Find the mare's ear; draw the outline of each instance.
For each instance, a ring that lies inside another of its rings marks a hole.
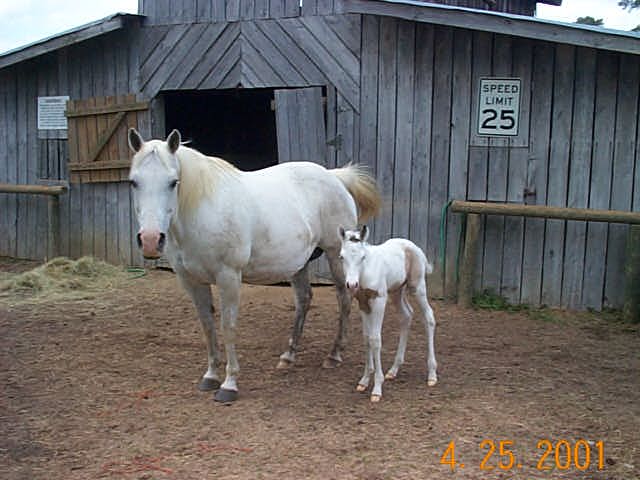
[[[138,131],[134,128],[130,128],[128,132],[128,143],[131,150],[136,153],[141,149],[144,142],[141,136]]]
[[[343,226],[339,226],[338,229],[338,234],[341,239],[341,240],[345,240],[345,228],[344,230]]]
[[[368,227],[366,225],[362,225],[360,232],[360,241],[365,243],[368,237],[369,233]]]
[[[174,129],[168,136],[166,140],[167,143],[170,151],[172,154],[176,152],[181,143],[181,137],[180,132],[176,129]]]

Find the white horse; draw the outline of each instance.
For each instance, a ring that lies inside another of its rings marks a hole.
[[[380,198],[373,179],[355,166],[329,170],[311,162],[290,162],[254,172],[243,172],[221,159],[207,156],[182,145],[179,132],[174,129],[165,141],[157,140],[144,141],[135,129],[129,129],[129,146],[134,152],[129,177],[132,188],[135,210],[140,227],[137,240],[145,257],[156,258],[164,252],[182,285],[194,302],[206,337],[208,353],[208,368],[199,385],[200,390],[217,390],[215,399],[226,403],[237,399],[239,367],[235,349],[236,329],[241,282],[266,285],[291,280],[295,295],[295,319],[288,350],[280,356],[279,367],[284,368],[292,364],[311,299],[308,262],[325,251],[335,281],[340,309],[338,333],[332,350],[324,366],[338,366],[345,343],[351,297],[344,287],[344,277],[338,257],[340,243],[335,233],[340,224],[355,224],[358,217],[365,218],[375,214],[379,208]],[[220,293],[222,334],[226,353],[226,376],[221,386],[217,372],[218,356],[210,284],[217,284]]]
[[[399,368],[403,363],[413,311],[406,295],[407,291],[413,296],[420,309],[427,336],[427,381],[429,386],[434,386],[437,381],[437,365],[434,349],[435,320],[432,309],[427,299],[426,274],[432,273],[432,266],[421,249],[409,240],[397,238],[391,239],[380,245],[375,246],[367,244],[368,230],[366,226],[362,226],[360,230],[349,230],[339,227],[338,232],[341,242],[340,258],[342,262],[346,286],[358,300],[361,315],[365,348],[365,371],[356,388],[360,392],[365,391],[369,384],[371,374],[375,372],[374,383],[370,400],[377,403],[382,395],[382,384],[385,379],[396,379]],[[399,341],[393,365],[383,377],[380,355],[381,345],[381,333],[385,309],[388,297],[392,299],[402,316]]]

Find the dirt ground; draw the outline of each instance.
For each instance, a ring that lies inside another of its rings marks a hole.
[[[336,332],[336,305],[333,287],[316,287],[296,367],[284,372],[274,368],[286,344],[292,321],[292,298],[290,288],[243,286],[238,349],[241,364],[240,399],[231,407],[212,402],[212,394],[198,392],[195,386],[206,366],[205,346],[194,309],[170,272],[156,270],[97,295],[53,302],[0,302],[0,478],[5,479],[280,479],[515,479],[630,480],[640,478],[640,328],[614,320],[612,315],[554,312],[537,314],[468,310],[440,301],[432,301],[438,323],[436,334],[439,383],[431,388],[426,387],[425,334],[418,322],[413,322],[406,363],[395,381],[385,383],[383,401],[374,405],[354,388],[363,368],[363,351],[356,303],[352,309],[349,346],[342,366],[329,371],[320,367]],[[391,309],[383,334],[383,366],[390,367],[397,342],[397,314]],[[452,473],[449,456],[441,457],[454,441],[456,469]],[[17,271],[15,262],[0,262],[0,271]],[[545,446],[541,441],[549,440],[552,452],[545,457]]]

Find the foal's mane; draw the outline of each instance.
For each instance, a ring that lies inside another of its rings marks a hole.
[[[220,158],[206,156],[194,149],[181,145],[175,153],[180,164],[180,183],[178,190],[179,214],[187,215],[194,211],[202,199],[212,194],[221,180],[235,178],[239,175],[240,171],[231,164]]]

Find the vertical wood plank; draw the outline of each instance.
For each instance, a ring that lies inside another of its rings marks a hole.
[[[397,88],[399,93],[397,100],[395,146],[395,159],[393,185],[393,204],[392,233],[394,237],[408,238],[409,232],[411,197],[411,170],[413,141],[412,137],[413,127],[413,118],[415,69],[415,23],[401,21],[398,26],[398,50],[397,67],[398,71]]]
[[[472,73],[472,33],[464,30],[456,30],[454,35],[453,58],[452,92],[451,123],[451,141],[449,157],[449,199],[465,199],[467,195],[469,138],[470,134],[470,114],[472,99],[470,80]],[[459,252],[461,242],[462,220],[461,215],[450,215],[447,221],[447,254],[445,278],[445,296],[451,297],[456,295]]]
[[[505,232],[502,263],[501,295],[512,303],[520,303],[521,290],[524,219],[516,217],[505,217]],[[513,57],[512,76],[521,79],[521,100],[520,111],[521,127],[526,132],[525,136],[528,141],[530,102],[532,59],[532,44],[530,40],[515,38],[513,45]],[[507,191],[507,198],[509,202],[523,203],[527,172],[528,151],[524,148],[512,148],[510,149]]]
[[[17,183],[28,183],[28,160],[27,137],[28,128],[27,105],[28,104],[27,91],[24,84],[16,88],[17,108],[16,122],[17,126],[16,136],[17,142]],[[17,213],[17,256],[20,258],[29,258],[29,252],[28,237],[32,234],[29,230],[29,216],[34,214],[29,208],[29,203],[26,195],[16,195],[18,208]],[[19,74],[23,78],[28,78],[29,74],[25,70],[24,65],[19,68]]]
[[[377,142],[378,94],[379,64],[378,60],[379,52],[380,18],[364,14],[362,22],[362,45],[360,91],[360,111],[362,119],[360,125],[359,163],[368,166],[377,178]],[[369,225],[371,229],[371,238],[376,239],[375,221],[371,221]]]
[[[568,195],[567,206],[573,208],[588,208],[589,184],[591,173],[591,159],[593,132],[593,120],[595,97],[596,71],[596,51],[592,49],[580,48],[576,51],[576,60],[574,106],[571,148],[571,157],[568,181]],[[577,308],[581,306],[585,256],[587,222],[576,222],[567,222],[566,233],[563,282],[562,287],[562,306],[570,308]]]
[[[356,142],[355,135],[356,128],[355,123],[355,112],[344,96],[338,93],[336,100],[336,109],[337,134],[339,138],[340,146],[336,156],[336,166],[343,166],[354,161],[357,157],[355,151],[355,146]]]
[[[376,169],[378,185],[382,197],[383,205],[380,213],[375,222],[375,242],[378,243],[390,237],[392,232],[393,194],[395,151],[396,120],[397,92],[396,84],[397,78],[397,44],[398,20],[388,17],[382,17],[380,21],[380,44],[378,92],[378,127]]]
[[[437,245],[427,242],[429,211],[429,184],[431,160],[432,101],[433,91],[434,26],[425,24],[417,24],[416,29],[415,78],[413,135],[413,147],[411,181],[411,205],[409,237],[424,250],[431,262],[435,262]]]
[[[3,161],[0,165],[0,182],[5,183],[9,183],[9,171],[8,144],[9,140],[7,136],[9,121],[7,114],[7,89],[6,84],[9,81],[5,75],[0,74],[0,161]],[[9,194],[0,194],[0,230],[2,233],[0,236],[0,256],[11,256],[12,252],[10,246],[9,237],[13,228],[11,221],[12,213],[9,208],[8,203]]]
[[[634,156],[638,147],[635,141],[635,135],[638,127],[640,62],[637,57],[633,57],[629,55],[620,55],[620,68],[619,72],[613,168],[611,199],[610,208],[616,210],[630,210],[632,206],[633,186],[633,180]],[[629,227],[625,225],[611,224],[609,230],[606,265],[605,301],[607,306],[618,308],[624,306],[625,278],[625,265],[627,261],[625,253]]]
[[[226,21],[236,21],[240,19],[240,0],[226,0]]]
[[[453,29],[439,26],[435,28],[434,49],[434,64],[433,121],[431,153],[430,184],[428,235],[428,245],[437,245],[434,273],[431,278],[431,291],[434,296],[439,297],[444,296],[444,274],[446,270],[444,253],[440,244],[441,218],[443,210],[449,199],[448,181],[449,177],[451,117],[453,47]]]
[[[529,193],[525,198],[525,203],[546,204],[547,188],[547,171],[548,167],[552,108],[552,96],[554,72],[554,58],[553,45],[546,43],[538,43],[534,47],[531,97],[536,100],[531,102],[531,118],[529,136],[529,153],[527,169],[527,181],[526,188]],[[521,294],[521,302],[539,306],[541,298],[543,257],[544,253],[545,219],[526,219],[525,223]]]
[[[614,142],[616,104],[611,100],[617,98],[618,55],[609,52],[599,51],[597,61],[596,95],[594,129],[594,144],[591,171],[591,186],[589,202],[589,208],[608,209],[610,205]],[[605,272],[605,263],[607,256],[608,224],[590,222],[587,228],[587,255],[585,261],[585,271],[590,273],[585,277],[583,288],[583,303],[585,307],[600,310],[603,303]]]
[[[574,90],[575,62],[575,47],[561,44],[556,46],[553,97],[552,125],[549,164],[548,171],[547,204],[551,206],[566,206],[570,145],[567,141],[571,134],[571,125]],[[545,244],[541,300],[544,305],[557,305],[561,302],[565,229],[566,222],[561,220],[548,220],[545,235]]]

